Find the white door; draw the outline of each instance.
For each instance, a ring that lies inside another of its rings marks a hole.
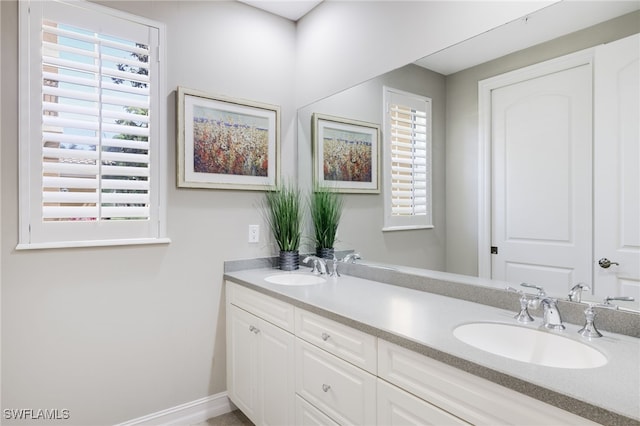
[[[596,167],[594,173],[595,224],[594,235],[594,293],[598,301],[609,295],[634,296],[637,304],[640,299],[640,171],[640,69],[639,65],[640,45],[640,35],[636,35],[598,47],[595,55],[594,92],[595,106],[594,129],[594,158]],[[601,267],[598,261],[603,258],[619,264],[605,268]]]
[[[567,294],[571,286],[578,282],[591,282],[592,264],[592,68],[590,62],[567,69],[527,78],[491,91],[492,173],[492,245],[498,249],[492,256],[492,278],[507,281],[516,285],[525,282],[544,286],[549,294],[558,295]]]

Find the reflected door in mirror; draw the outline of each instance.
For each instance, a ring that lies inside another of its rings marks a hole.
[[[492,235],[493,245],[498,247],[498,253],[492,256],[492,278],[516,283],[527,282],[542,286],[551,294],[567,294],[570,287],[577,282],[591,282],[592,212],[592,141],[591,63],[549,73],[545,68],[533,68],[541,73],[493,90],[491,97],[492,131]]]

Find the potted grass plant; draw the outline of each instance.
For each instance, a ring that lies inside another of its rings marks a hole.
[[[310,195],[309,203],[310,213],[314,230],[314,241],[316,249],[316,256],[323,258],[332,259],[334,254],[334,247],[337,231],[343,208],[343,200],[341,195],[334,188],[328,187],[323,187],[316,184],[313,191]]]
[[[279,256],[279,265],[280,269],[289,271],[299,269],[299,248],[301,236],[302,211],[301,206],[301,194],[296,185],[289,183],[280,185],[276,188],[265,193],[264,202],[264,213],[265,219],[278,245],[280,251]]]

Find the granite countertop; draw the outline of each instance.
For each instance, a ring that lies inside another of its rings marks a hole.
[[[640,424],[640,339],[625,335],[606,332],[602,338],[587,341],[577,333],[579,326],[567,323],[565,332],[545,331],[562,335],[589,345],[603,353],[609,361],[602,367],[586,369],[571,369],[547,367],[513,360],[477,349],[455,338],[452,330],[460,324],[475,322],[498,322],[532,328],[540,328],[540,319],[529,325],[518,324],[513,317],[516,312],[427,292],[345,275],[339,278],[326,277],[328,281],[319,285],[301,286],[286,286],[268,283],[264,277],[284,272],[278,270],[263,268],[225,273],[226,279],[359,329],[376,336],[416,351],[435,359],[528,395],[602,424]],[[306,267],[297,273],[309,273]]]

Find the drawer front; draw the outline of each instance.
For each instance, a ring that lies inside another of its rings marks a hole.
[[[313,405],[340,424],[369,425],[375,424],[376,414],[375,404],[376,396],[376,377],[300,339],[296,339],[296,392]]]
[[[378,379],[377,418],[378,425],[385,426],[408,425],[420,425],[425,426],[429,425],[450,426],[470,425],[470,424],[433,405],[406,392],[397,387],[382,380]]]
[[[271,323],[292,333],[294,330],[294,307],[287,303],[232,282],[228,281],[226,282],[227,301]]]
[[[339,424],[334,421],[312,405],[299,396],[296,396],[295,419],[296,426],[339,426]]]
[[[494,383],[391,343],[379,339],[378,376],[464,420],[477,425],[515,424],[524,425],[596,425],[591,421]]]
[[[377,338],[348,326],[301,309],[295,308],[295,335],[373,374],[377,373]]]

